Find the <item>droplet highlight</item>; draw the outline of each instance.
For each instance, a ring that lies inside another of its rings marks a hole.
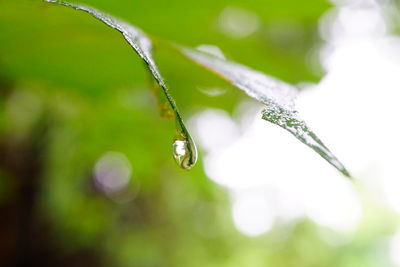
[[[173,143],[173,156],[178,165],[183,169],[189,170],[190,169],[194,166],[197,160],[197,150],[194,144],[191,140],[187,139],[175,139]]]

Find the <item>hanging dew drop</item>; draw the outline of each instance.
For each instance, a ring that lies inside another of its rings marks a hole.
[[[189,133],[186,128],[178,112],[176,106],[174,109],[175,113],[176,133],[173,144],[173,156],[178,165],[183,169],[188,170],[192,168],[196,164],[197,158],[197,149],[195,144]]]
[[[183,169],[187,170],[192,168],[195,164],[197,160],[197,152],[196,148],[192,142],[191,142],[187,139],[181,140],[183,139],[176,139],[173,143],[173,156],[178,165]]]

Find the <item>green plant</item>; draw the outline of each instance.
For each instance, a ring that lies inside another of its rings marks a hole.
[[[245,66],[219,58],[213,55],[188,48],[178,45],[171,45],[189,59],[199,64],[209,70],[219,75],[250,96],[265,105],[262,115],[263,119],[279,126],[288,131],[303,143],[311,148],[343,174],[349,177],[351,176],[344,166],[309,128],[303,120],[299,117],[294,105],[294,100],[298,90],[292,86],[260,72],[255,71]],[[45,1],[72,7],[76,9],[86,11],[109,26],[121,32],[126,40],[137,53],[142,58],[150,72],[163,92],[170,109],[176,120],[176,134],[174,142],[174,156],[180,166],[185,169],[190,169],[196,163],[197,157],[197,151],[194,142],[187,129],[179,112],[175,101],[169,92],[167,85],[156,64],[153,57],[152,50],[153,45],[152,38],[148,37],[144,32],[136,27],[114,17],[88,6],[53,0],[45,0]],[[159,101],[163,104],[166,101]]]

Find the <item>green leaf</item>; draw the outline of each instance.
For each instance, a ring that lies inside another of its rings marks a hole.
[[[180,47],[180,49],[187,57],[210,70],[218,74],[249,95],[262,103],[266,105],[262,118],[279,126],[285,129],[291,133],[299,140],[311,148],[315,151],[332,165],[345,175],[350,177],[349,173],[344,166],[330,151],[299,117],[294,105],[294,100],[297,94],[297,89],[292,86],[260,72],[255,71],[245,66],[218,58],[212,55],[191,49]],[[187,130],[173,98],[170,94],[164,80],[159,71],[152,56],[152,41],[139,29],[127,23],[88,6],[80,5],[54,0],[44,0],[46,1],[68,6],[80,10],[86,11],[109,26],[119,31],[137,53],[144,61],[156,81],[155,87],[161,88],[167,100],[168,108],[161,100],[159,103],[162,113],[168,117],[171,108],[176,120],[176,125],[177,133],[173,145],[174,153],[174,157],[179,165],[185,169],[190,169],[195,163],[197,159],[197,150],[193,140]]]
[[[143,60],[157,83],[156,87],[161,88],[167,100],[167,104],[171,108],[176,121],[176,134],[173,146],[173,155],[180,167],[184,169],[189,169],[193,167],[197,160],[197,150],[194,142],[187,129],[179,112],[174,99],[170,94],[167,86],[155,63],[152,54],[152,42],[143,31],[119,19],[102,12],[94,8],[88,6],[53,0],[46,0],[44,1],[71,7],[75,9],[85,11],[121,33],[129,44]],[[160,103],[164,109],[165,103]]]
[[[236,63],[225,60],[210,54],[183,47],[179,47],[185,56],[209,70],[221,76],[253,98],[266,105],[262,113],[262,118],[287,130],[299,140],[311,148],[346,176],[350,177],[349,173],[344,166],[308,127],[303,120],[299,118],[298,113],[295,109],[294,101],[298,91],[295,87],[285,83],[267,75]]]

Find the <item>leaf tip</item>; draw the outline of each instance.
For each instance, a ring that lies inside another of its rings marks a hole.
[[[351,180],[355,180],[354,179],[347,169],[346,170],[345,168],[341,170],[342,174]]]

